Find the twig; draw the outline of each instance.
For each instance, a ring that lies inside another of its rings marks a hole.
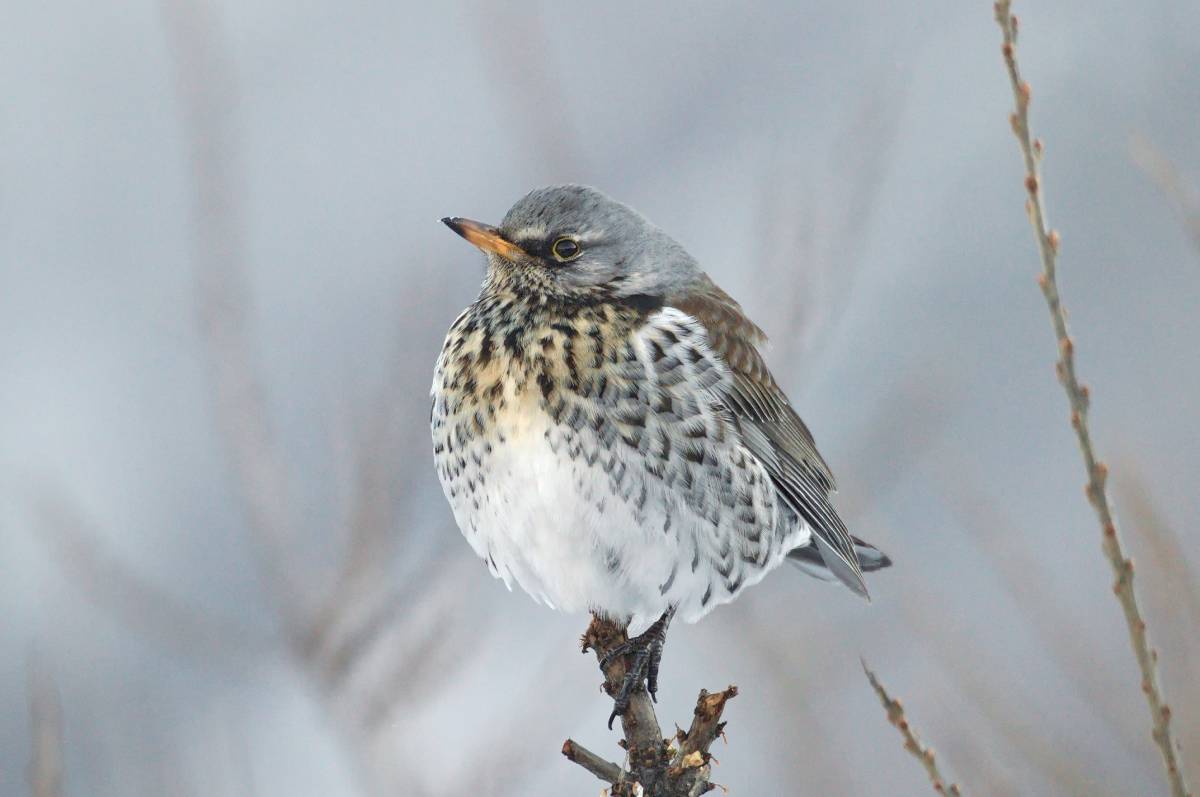
[[[566,757],[613,785],[612,797],[638,794],[647,797],[689,797],[705,793],[716,787],[710,781],[712,755],[708,751],[714,740],[722,734],[725,724],[721,719],[726,702],[737,695],[737,687],[732,686],[714,695],[701,689],[688,732],[679,730],[674,738],[678,746],[672,748],[662,736],[652,701],[643,689],[631,695],[628,711],[621,717],[624,738],[621,746],[627,751],[626,768],[616,767],[615,773],[606,767],[613,766],[568,739],[563,748]],[[583,651],[593,650],[600,661],[609,650],[627,640],[625,625],[594,616],[582,639]],[[625,662],[618,656],[606,668],[604,689],[611,696],[619,688],[625,674]],[[587,754],[586,763],[578,757]]]
[[[562,753],[568,760],[577,764],[608,784],[614,784],[621,778],[623,771],[620,766],[601,758],[573,740],[568,739],[563,744]]]
[[[901,702],[891,697],[863,659],[862,666],[865,674],[880,700],[887,713],[888,720],[901,732],[905,742],[905,749],[920,761],[925,769],[935,791],[939,794],[947,794],[953,797],[961,797],[962,792],[958,784],[952,783],[946,786],[947,781],[941,773],[936,762],[934,751],[924,745],[906,718]]]
[[[1060,238],[1046,223],[1039,165],[1043,149],[1040,141],[1032,138],[1027,120],[1031,94],[1030,85],[1021,78],[1015,56],[1018,22],[1010,12],[1010,0],[999,0],[994,5],[997,21],[1003,33],[1002,50],[1014,96],[1015,108],[1009,119],[1023,153],[1028,214],[1034,229],[1043,269],[1039,282],[1049,309],[1059,348],[1057,371],[1070,405],[1071,417],[1088,476],[1086,494],[1096,513],[1102,529],[1102,547],[1116,577],[1113,589],[1123,609],[1131,642],[1142,676],[1142,688],[1151,711],[1154,739],[1160,750],[1174,797],[1186,797],[1188,791],[1170,726],[1171,710],[1162,695],[1157,676],[1157,655],[1148,642],[1145,622],[1140,613],[1133,587],[1133,562],[1125,556],[1106,486],[1108,468],[1095,454],[1087,421],[1089,391],[1077,379],[1074,358],[1074,344],[1069,333],[1056,279],[1056,262]]]

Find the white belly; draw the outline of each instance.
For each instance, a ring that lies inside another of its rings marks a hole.
[[[722,588],[723,580],[703,550],[714,529],[650,479],[641,478],[637,463],[625,462],[626,474],[639,485],[628,491],[634,500],[643,486],[650,491],[644,501],[626,500],[613,491],[605,465],[625,450],[599,451],[590,465],[586,455],[570,455],[561,427],[553,427],[548,418],[519,429],[509,428],[504,443],[493,442],[490,454],[483,456],[486,443],[472,442],[484,461],[474,492],[459,490],[449,499],[459,526],[477,554],[510,589],[514,582],[538,601],[565,612],[596,611],[618,619],[630,618],[633,629],[644,627],[674,605],[681,619],[690,623],[758,581],[781,562],[789,546],[782,546],[759,566],[747,567],[743,582],[732,592]],[[801,545],[809,532],[802,525],[792,530],[792,540]]]
[[[691,558],[691,551],[679,552],[681,536],[662,532],[670,507],[660,498],[645,501],[641,512],[612,491],[605,464],[622,452],[599,451],[592,465],[583,457],[570,458],[560,432],[545,417],[520,428],[508,428],[504,443],[495,442],[481,469],[483,484],[475,493],[451,500],[457,521],[475,550],[511,588],[513,580],[536,599],[566,612],[599,610],[615,617],[655,618],[668,607],[663,588],[680,558]],[[683,586],[679,575],[672,587]]]

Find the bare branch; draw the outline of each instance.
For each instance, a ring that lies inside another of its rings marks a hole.
[[[1073,340],[1070,336],[1056,278],[1057,257],[1060,240],[1058,233],[1047,226],[1043,204],[1043,191],[1039,164],[1042,154],[1041,142],[1031,137],[1028,119],[1031,91],[1029,84],[1021,78],[1015,56],[1018,22],[1010,12],[1010,0],[997,0],[994,13],[1003,35],[1002,50],[1014,97],[1015,109],[1009,119],[1020,146],[1024,162],[1028,213],[1033,226],[1043,268],[1039,282],[1049,309],[1059,349],[1058,374],[1067,396],[1071,412],[1071,422],[1076,434],[1087,474],[1086,494],[1096,513],[1102,530],[1102,547],[1116,577],[1113,589],[1123,609],[1131,642],[1142,676],[1142,687],[1151,713],[1154,739],[1160,750],[1174,797],[1185,797],[1188,792],[1175,741],[1171,732],[1171,711],[1163,696],[1158,680],[1156,654],[1148,642],[1145,622],[1139,609],[1133,585],[1133,562],[1124,554],[1106,485],[1109,468],[1095,454],[1087,420],[1090,399],[1088,389],[1080,383],[1076,375]]]
[[[644,690],[638,690],[631,696],[628,710],[620,717],[632,772],[646,774],[651,782],[659,778],[667,760],[665,744],[650,697]],[[582,640],[583,653],[593,649],[599,662],[607,652],[626,641],[626,628],[622,625],[594,616]],[[624,657],[617,656],[608,666],[604,688],[609,695],[617,694],[626,673]]]
[[[601,758],[573,740],[568,739],[564,742],[562,753],[568,760],[575,763],[610,785],[616,783],[621,777],[623,772],[620,766]]]
[[[697,700],[692,723],[687,732],[679,731],[676,735],[677,746],[673,748],[662,737],[651,699],[643,689],[631,696],[629,710],[621,717],[624,736],[622,745],[627,752],[625,769],[617,768],[616,776],[611,780],[613,797],[639,794],[648,797],[694,797],[715,788],[710,780],[712,755],[708,752],[713,741],[722,734],[724,724],[721,720],[726,702],[737,695],[737,687],[731,686],[722,692],[712,694],[702,690]],[[582,639],[583,651],[593,650],[600,662],[606,653],[628,639],[624,625],[594,616]],[[568,739],[563,748],[563,754],[604,780],[611,770],[589,766],[608,763]],[[609,663],[605,671],[605,691],[612,696],[619,688],[625,675],[625,664],[621,656]],[[581,751],[589,756],[586,763],[568,753],[569,748],[574,753]]]
[[[952,797],[961,797],[962,792],[957,784],[953,783],[946,785],[947,781],[938,768],[933,750],[922,743],[916,732],[911,726],[906,717],[901,702],[891,697],[863,659],[862,661],[863,670],[886,711],[889,722],[899,730],[904,739],[905,749],[920,761],[927,773],[935,792],[939,794],[948,794]]]
[[[726,690],[713,694],[701,689],[694,712],[692,724],[686,732],[679,731],[676,737],[678,748],[668,771],[668,777],[681,784],[680,789],[689,795],[703,793],[709,789],[703,787],[709,784],[711,755],[709,749],[715,740],[723,735],[725,724],[721,719],[726,702],[738,694],[737,686],[730,685]]]

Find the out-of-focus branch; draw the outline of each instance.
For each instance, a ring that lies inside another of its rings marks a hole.
[[[1116,577],[1113,589],[1123,609],[1131,642],[1142,676],[1142,686],[1152,717],[1153,737],[1160,750],[1174,797],[1185,797],[1188,792],[1171,727],[1171,712],[1158,682],[1156,653],[1148,642],[1145,622],[1138,606],[1133,584],[1133,563],[1124,553],[1106,486],[1108,469],[1095,453],[1087,421],[1089,390],[1079,382],[1076,374],[1073,342],[1070,336],[1056,278],[1056,267],[1060,235],[1048,227],[1044,212],[1042,183],[1039,168],[1043,145],[1031,136],[1028,119],[1031,91],[1029,84],[1022,79],[1015,56],[1018,22],[1010,10],[1010,0],[998,0],[994,6],[997,21],[1003,33],[1003,54],[1014,96],[1015,108],[1009,119],[1023,154],[1028,213],[1033,226],[1043,268],[1039,282],[1049,309],[1059,348],[1058,375],[1066,393],[1071,411],[1071,422],[1078,440],[1088,478],[1086,494],[1096,513],[1102,529],[1102,547]]]
[[[1148,480],[1131,457],[1123,457],[1115,489],[1126,525],[1137,534],[1131,541],[1138,544],[1156,576],[1143,594],[1149,611],[1164,622],[1176,648],[1174,656],[1183,671],[1179,676],[1187,683],[1200,683],[1200,639],[1195,631],[1200,627],[1200,572],[1189,557],[1187,546],[1172,523],[1161,510]],[[1198,694],[1180,695],[1189,699],[1191,711],[1177,731],[1184,751],[1200,751],[1200,717],[1196,713]]]
[[[956,518],[965,538],[980,546],[1001,581],[1008,596],[1020,610],[1042,647],[1059,665],[1074,689],[1099,713],[1104,713],[1121,742],[1134,756],[1144,743],[1144,731],[1141,722],[1116,709],[1111,698],[1118,685],[1107,667],[1098,666],[1088,640],[1074,634],[1061,633],[1073,623],[1053,591],[1054,574],[1020,527],[1009,515],[1005,506],[993,499],[984,486],[987,482],[972,461],[943,458],[938,465],[942,476],[937,480],[946,498],[946,506]]]
[[[479,47],[491,62],[486,74],[493,79],[493,93],[498,99],[496,112],[508,115],[508,120],[534,164],[555,180],[588,174],[587,151],[579,146],[580,137],[570,113],[575,95],[558,79],[559,71],[553,63],[554,51],[543,13],[534,6],[514,7],[510,8],[491,3],[481,3],[467,15],[476,25]],[[514,40],[521,40],[522,46],[510,46]]]
[[[1180,628],[1200,629],[1200,573],[1191,565],[1186,548],[1179,535],[1152,500],[1149,484],[1132,462],[1125,462],[1121,472],[1123,480],[1118,480],[1116,486],[1120,504],[1127,511],[1132,527],[1140,531],[1139,540],[1144,540],[1155,567],[1163,575],[1160,584],[1167,599],[1161,600],[1163,611],[1174,616]]]
[[[243,219],[238,207],[235,80],[224,50],[216,6],[209,0],[162,0],[161,7],[182,114],[182,129],[193,176],[192,264],[195,276],[199,332],[209,363],[217,430],[228,452],[235,489],[244,508],[246,532],[264,591],[277,618],[293,662],[323,690],[328,709],[346,722],[350,748],[365,751],[391,732],[385,718],[400,707],[422,698],[416,665],[436,666],[449,644],[461,645],[463,637],[432,633],[423,608],[418,625],[407,621],[417,613],[382,609],[391,592],[387,574],[401,482],[393,469],[407,429],[386,392],[358,450],[355,478],[346,518],[346,552],[331,578],[321,579],[304,557],[303,517],[291,488],[286,455],[276,436],[262,364],[255,351]],[[365,779],[380,793],[395,794],[400,778],[377,759],[363,758]],[[447,613],[451,604],[439,602],[435,609]],[[422,595],[422,606],[432,611],[435,606]],[[380,675],[375,684],[362,683]]]
[[[218,50],[216,23],[211,4],[184,0],[164,0],[161,7],[174,54],[175,78],[182,107],[194,180],[193,215],[193,253],[201,337],[208,353],[218,427],[226,443],[267,589],[290,635],[296,637],[302,624],[298,609],[301,594],[296,562],[295,526],[290,513],[286,469],[270,423],[265,390],[249,331],[242,227],[235,200],[232,126],[228,117],[233,103],[231,78]]]
[[[872,224],[902,115],[903,92],[897,89],[898,79],[883,72],[836,132],[836,136],[815,161],[820,164],[811,175],[788,165],[783,153],[770,153],[762,181],[759,239],[762,249],[754,259],[763,274],[759,284],[773,288],[762,297],[780,323],[771,333],[772,360],[789,365],[789,381],[796,384],[823,344],[828,341],[845,311],[861,264],[864,241],[861,231]],[[790,286],[790,290],[779,290],[780,284]]]
[[[230,657],[259,652],[263,649],[262,635],[253,633],[231,620],[214,618],[184,602],[139,573],[105,546],[98,530],[68,498],[43,488],[34,507],[40,539],[46,543],[71,584],[80,590],[95,604],[109,611],[120,621],[180,654]]]
[[[948,794],[952,797],[961,797],[962,792],[958,784],[948,782],[938,767],[933,749],[924,745],[908,721],[901,703],[898,699],[892,698],[863,659],[862,664],[864,672],[886,711],[889,722],[899,730],[904,739],[905,749],[921,762],[926,771],[935,792],[939,794]]]
[[[306,646],[313,649],[323,646],[327,637],[336,633],[347,611],[390,587],[385,582],[388,566],[396,543],[402,479],[397,477],[396,463],[404,461],[404,454],[413,426],[405,423],[400,416],[409,406],[394,399],[404,390],[400,385],[388,383],[377,399],[363,432],[356,436],[344,527],[345,548],[341,564],[331,579],[328,593],[315,608],[307,630]]]
[[[1160,150],[1144,136],[1136,134],[1130,139],[1130,153],[1135,164],[1151,179],[1176,207],[1185,227],[1197,249],[1200,249],[1200,194],[1192,187],[1185,184],[1176,165]]]
[[[1031,697],[1022,693],[1019,686],[997,683],[996,672],[986,672],[963,656],[961,652],[977,642],[975,637],[956,632],[947,620],[945,606],[916,591],[908,590],[903,595],[901,609],[921,648],[931,660],[940,663],[942,682],[956,689],[967,698],[984,722],[974,729],[987,745],[994,748],[995,742],[985,733],[985,723],[996,736],[1015,751],[1026,770],[1036,771],[1045,777],[1057,794],[1086,794],[1090,797],[1117,797],[1107,782],[1087,761],[1077,761],[1065,746],[1052,744],[1054,731],[1038,720],[1039,710],[1029,703]],[[933,578],[937,575],[931,571],[926,577]],[[987,793],[995,793],[995,788],[989,788]]]
[[[710,780],[712,758],[709,749],[714,740],[722,734],[725,724],[721,719],[726,702],[737,695],[737,687],[731,686],[724,691],[712,694],[701,690],[688,731],[679,730],[673,740],[663,739],[650,697],[643,689],[631,696],[628,710],[621,718],[624,738],[621,746],[627,751],[625,768],[613,765],[570,739],[564,742],[563,755],[611,784],[613,797],[631,797],[636,794],[648,797],[695,797],[716,787]],[[608,651],[627,640],[626,630],[623,625],[594,616],[582,639],[583,651],[593,650],[600,662]],[[625,661],[618,656],[606,668],[604,689],[611,696],[619,689],[625,674]]]
[[[28,686],[30,733],[32,749],[28,772],[31,797],[61,797],[63,781],[63,742],[61,710],[58,693],[51,674],[39,657],[31,655],[28,667]]]

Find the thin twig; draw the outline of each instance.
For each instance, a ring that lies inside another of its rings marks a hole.
[[[1058,233],[1047,226],[1039,165],[1043,149],[1040,141],[1032,138],[1027,120],[1032,89],[1021,77],[1015,57],[1018,21],[1010,12],[1010,0],[999,0],[994,5],[997,21],[1003,33],[1002,50],[1014,96],[1015,108],[1009,119],[1023,153],[1028,214],[1034,229],[1043,269],[1039,282],[1049,309],[1059,348],[1057,371],[1070,405],[1071,417],[1088,476],[1086,494],[1096,513],[1102,529],[1102,547],[1116,577],[1113,589],[1123,609],[1131,642],[1142,676],[1142,688],[1151,711],[1154,739],[1160,750],[1174,797],[1186,797],[1188,791],[1171,730],[1171,711],[1162,694],[1157,675],[1157,655],[1148,642],[1146,624],[1140,612],[1133,586],[1133,563],[1124,553],[1106,486],[1108,468],[1095,454],[1087,421],[1089,391],[1077,379],[1074,358],[1074,344],[1069,333],[1056,279],[1056,262],[1060,239]]]
[[[933,749],[924,745],[906,718],[903,707],[900,701],[891,697],[863,659],[862,666],[865,674],[880,700],[887,713],[888,720],[900,731],[904,739],[905,749],[920,761],[925,769],[935,791],[939,794],[947,794],[953,797],[961,797],[962,793],[960,787],[953,782],[946,786],[947,780],[939,770]]]

